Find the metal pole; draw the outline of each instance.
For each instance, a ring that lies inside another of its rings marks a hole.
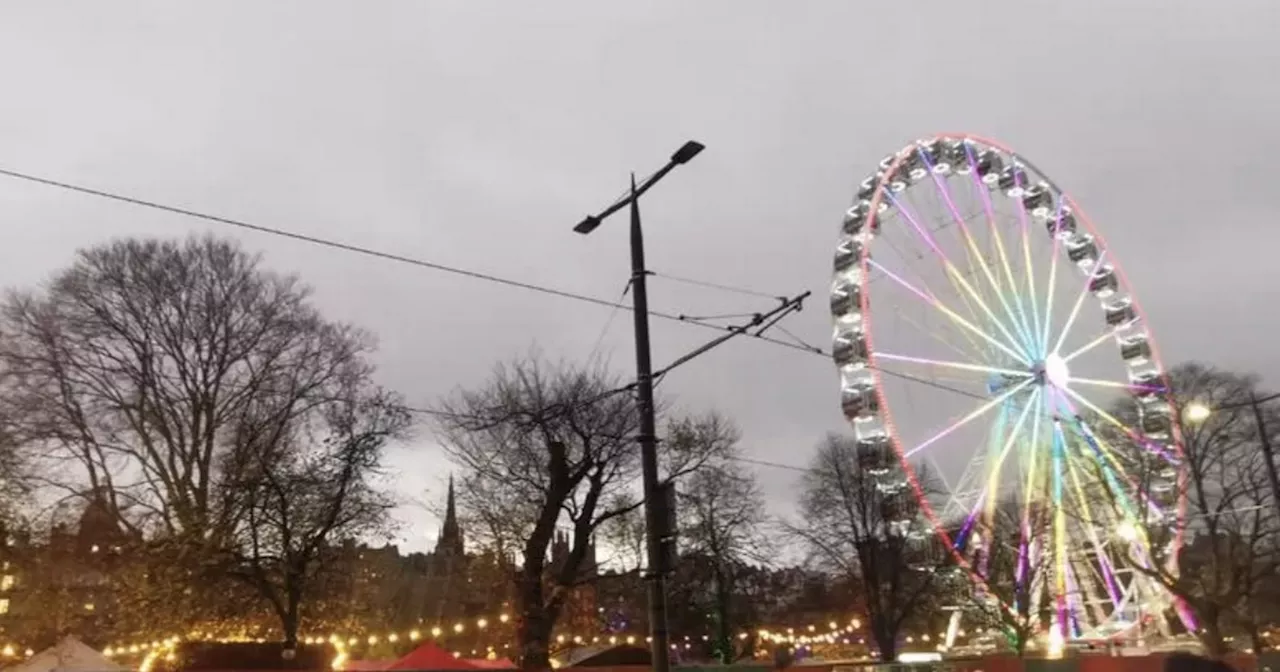
[[[1277,471],[1273,449],[1266,426],[1260,400],[1256,397],[1256,392],[1250,391],[1250,405],[1254,414],[1261,447],[1266,463],[1267,470],[1272,489],[1274,506],[1280,507],[1280,476]]]
[[[664,583],[663,539],[666,535],[659,497],[659,480],[656,445],[656,425],[647,301],[647,289],[643,239],[634,172],[631,179],[630,220],[630,242],[637,376],[637,395],[640,418],[638,440],[641,452],[647,546],[649,617],[653,672],[670,672],[666,595]]]

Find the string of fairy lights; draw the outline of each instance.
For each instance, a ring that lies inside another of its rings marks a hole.
[[[381,646],[393,647],[427,641],[436,642],[459,658],[468,655],[467,647],[456,648],[457,638],[491,630],[491,623],[506,624],[511,621],[510,615],[503,613],[494,619],[478,618],[470,629],[465,622],[458,622],[449,627],[441,626],[354,634],[338,632],[300,635],[299,642],[307,646],[331,645],[344,660],[362,649],[368,653]],[[757,644],[772,645],[783,644],[803,648],[819,645],[867,646],[860,619],[854,618],[845,623],[830,621],[825,629],[818,626],[762,628],[755,631]],[[108,657],[141,656],[145,659],[158,659],[171,654],[176,646],[184,641],[195,642],[243,643],[250,642],[267,643],[270,639],[243,632],[229,636],[198,630],[189,633],[186,638],[173,635],[160,639],[106,647],[103,652]],[[553,637],[555,645],[564,648],[579,646],[607,644],[611,645],[651,643],[650,637],[622,632],[589,634],[558,634]],[[940,631],[935,637],[927,633],[907,636],[904,643],[932,648],[941,646],[946,634]],[[510,642],[499,645],[480,645],[469,649],[469,655],[496,655],[498,651],[510,649]],[[698,641],[707,642],[712,638],[709,633],[697,637],[685,635],[680,642],[671,644],[673,649],[691,649]],[[742,630],[735,635],[740,640],[747,640],[753,633]],[[962,629],[956,634],[963,639],[969,635]]]
[[[448,639],[491,630],[489,618],[478,618],[471,630],[463,621],[446,628],[441,626],[352,634],[311,634],[299,637],[300,644],[311,646],[328,645],[336,652],[331,664],[334,670],[340,670],[359,653],[374,653],[377,647],[397,647],[431,641],[449,651],[455,658],[480,657],[494,659],[512,648],[510,642],[499,645],[476,644],[474,648],[452,646]],[[161,638],[140,639],[134,643],[106,646],[102,652],[105,657],[116,659],[141,659],[137,666],[138,672],[152,672],[158,662],[176,662],[178,647],[185,643],[267,643],[274,640],[244,631],[230,635],[219,634],[209,630],[193,630],[185,636],[171,635]],[[865,654],[874,654],[873,646],[862,631],[862,620],[853,617],[846,623],[828,622],[825,629],[818,626],[761,628],[755,631],[757,646],[782,645],[804,650],[820,646],[855,646],[865,649]],[[590,635],[558,634],[553,637],[557,648],[564,649],[581,646],[651,643],[650,637],[620,632]],[[945,631],[934,636],[927,633],[908,635],[902,641],[908,648],[946,652]],[[0,659],[31,658],[35,650],[10,643],[0,647]],[[689,650],[699,642],[709,642],[712,635],[704,634],[699,637],[683,636],[682,641],[671,644],[673,650]],[[975,632],[976,636],[999,634],[998,628],[989,628]],[[511,622],[510,614],[497,615],[496,622],[503,625]],[[747,640],[753,633],[742,630],[735,635],[740,640]],[[968,639],[969,633],[961,628],[956,634],[959,639]],[[1277,636],[1278,632],[1268,631],[1263,633],[1267,640]]]

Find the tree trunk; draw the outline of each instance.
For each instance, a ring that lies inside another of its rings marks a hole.
[[[876,627],[873,635],[879,650],[880,660],[884,662],[894,662],[896,659],[896,633],[888,632],[889,628],[883,627]]]
[[[296,651],[298,644],[298,633],[300,625],[299,608],[299,600],[291,594],[288,599],[288,603],[285,614],[282,619],[283,649],[286,651]]]
[[[1212,658],[1219,659],[1225,656],[1228,652],[1228,648],[1225,642],[1219,622],[1216,615],[1205,618],[1201,624],[1202,630],[1198,635],[1206,654]]]
[[[517,628],[517,644],[521,669],[528,670],[550,670],[549,647],[554,620],[544,602],[541,576],[531,576],[523,572],[519,579],[519,594],[520,619]]]
[[[734,661],[734,650],[732,638],[729,630],[730,592],[723,571],[717,567],[714,573],[714,585],[716,620],[715,641],[715,655],[721,664],[728,664]]]

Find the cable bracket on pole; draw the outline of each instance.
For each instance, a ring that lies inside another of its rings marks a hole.
[[[745,324],[722,327],[727,333],[707,342],[675,360],[652,374],[653,379],[660,378],[673,369],[703,354],[737,336],[744,335],[756,338],[761,337],[765,331],[774,326],[782,319],[791,313],[802,311],[803,301],[811,295],[811,291],[806,291],[791,298],[779,298],[780,306],[763,313],[757,313]]]

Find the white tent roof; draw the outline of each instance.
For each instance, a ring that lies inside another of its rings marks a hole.
[[[126,669],[72,636],[67,636],[56,645],[37,654],[24,662],[5,668],[5,672],[124,672]]]

